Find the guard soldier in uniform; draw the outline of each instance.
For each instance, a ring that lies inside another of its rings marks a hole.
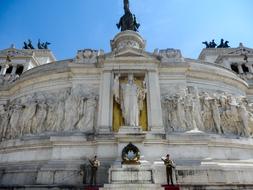
[[[166,168],[167,182],[169,185],[171,180],[171,184],[174,185],[173,182],[173,175],[172,177],[173,172],[173,168],[175,168],[173,161],[169,158],[170,156],[168,153],[166,156],[166,159],[161,158],[163,159],[161,160],[165,163],[163,164],[167,167]]]
[[[91,174],[90,183],[91,187],[93,184],[96,185],[96,180],[97,170],[100,165],[100,163],[97,159],[97,156],[93,156],[95,157],[91,160],[89,160],[91,169]]]
[[[86,184],[86,165],[85,164],[81,164],[80,167],[80,175],[82,176],[82,180],[83,184]]]

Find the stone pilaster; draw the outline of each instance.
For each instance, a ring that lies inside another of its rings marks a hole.
[[[238,66],[239,74],[243,74],[244,73],[242,67],[241,63],[240,65],[239,63]]]
[[[8,68],[9,68],[9,64],[8,66],[7,64],[3,66],[2,70],[0,75],[5,75]]]
[[[253,73],[253,69],[252,64],[248,63],[246,65],[248,68],[250,73]]]
[[[111,71],[104,71],[101,77],[100,95],[99,100],[99,112],[98,121],[99,133],[109,133],[111,130],[112,123],[111,118],[112,118],[111,105],[111,82],[112,76]]]
[[[17,65],[13,65],[13,68],[11,73],[13,76],[16,75]]]
[[[148,123],[151,131],[155,133],[164,133],[164,131],[162,115],[161,101],[160,90],[159,84],[158,75],[156,71],[149,71],[148,74],[148,103],[149,107],[148,112]]]

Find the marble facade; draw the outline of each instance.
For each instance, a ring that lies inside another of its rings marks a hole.
[[[145,185],[136,184],[136,189],[158,189],[166,182],[164,166],[160,158],[169,152],[176,164],[175,180],[185,189],[200,185],[204,188],[212,187],[227,188],[237,185],[249,186],[253,184],[252,176],[253,170],[253,109],[252,105],[253,101],[252,79],[249,77],[253,63],[253,49],[247,48],[241,44],[238,48],[203,49],[197,60],[184,58],[179,50],[174,49],[156,50],[152,53],[145,51],[146,42],[138,33],[131,31],[125,31],[116,35],[111,42],[111,52],[106,53],[102,50],[93,50],[89,49],[79,50],[73,59],[57,61],[49,50],[18,50],[13,47],[0,52],[1,76],[6,77],[6,65],[10,66],[21,64],[24,69],[17,78],[15,68],[8,75],[14,76],[16,80],[3,80],[0,85],[0,185],[16,186],[21,185],[50,185],[54,186],[65,185],[82,186],[82,177],[79,173],[81,163],[88,165],[88,160],[96,154],[101,162],[98,173],[98,183],[105,184],[104,189],[116,188],[120,189],[124,183],[109,184],[111,174],[117,180],[124,181],[121,177],[125,175],[114,176],[113,171],[121,172],[120,157],[123,147],[130,142],[136,145],[141,151],[141,162],[145,169],[137,172],[143,172],[149,181]],[[132,74],[137,85],[138,81],[145,82],[145,101],[146,109],[145,116],[147,127],[137,126],[126,126],[122,114],[115,111],[115,95],[113,87],[116,75],[127,76]],[[123,122],[118,131],[114,128],[114,116],[120,117]],[[245,65],[248,69],[242,73],[240,68],[237,73],[234,64]],[[247,55],[247,63],[241,55],[241,52]],[[5,58],[12,52],[11,62]],[[89,177],[89,170],[87,166],[87,182]],[[148,177],[152,172],[152,180]]]

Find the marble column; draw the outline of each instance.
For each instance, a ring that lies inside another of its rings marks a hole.
[[[9,64],[8,66],[7,64],[3,66],[1,73],[1,75],[5,75],[8,68],[9,68]]]
[[[13,65],[13,69],[12,70],[11,75],[15,76],[16,75],[17,65]]]
[[[239,63],[238,66],[239,74],[243,74],[244,73],[242,67],[241,63],[240,65]]]
[[[253,73],[253,68],[251,64],[247,63],[246,65],[248,68],[250,73]]]
[[[100,95],[99,99],[98,126],[99,130],[98,128],[99,133],[110,133],[111,131],[112,122],[111,95],[111,84],[112,76],[111,71],[104,71],[101,77]]]
[[[165,133],[164,126],[163,127],[162,111],[161,102],[160,89],[158,75],[156,71],[149,71],[148,74],[148,106],[149,104],[148,111],[148,122],[151,132],[158,133]]]

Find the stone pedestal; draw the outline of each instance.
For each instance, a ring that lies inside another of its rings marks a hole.
[[[154,184],[153,181],[153,172],[151,168],[152,167],[147,166],[137,165],[123,165],[120,167],[111,167],[109,171],[109,180],[110,184],[105,184],[103,189],[102,187],[101,190],[130,190],[128,189],[135,190],[162,190],[165,188],[162,188],[160,184]]]
[[[118,133],[121,134],[138,134],[143,132],[141,128],[142,127],[136,126],[121,126]]]
[[[122,184],[122,183],[126,184],[130,184],[134,183],[139,184],[152,184],[153,180],[152,173],[152,169],[149,167],[141,167],[141,165],[122,165],[121,167],[111,168],[110,167],[109,174],[109,178],[110,183],[115,184]]]
[[[114,135],[117,138],[118,142],[131,142],[135,143],[138,142],[143,142],[143,141],[145,137],[146,133],[142,131],[141,127],[135,126],[121,126],[118,133]]]

